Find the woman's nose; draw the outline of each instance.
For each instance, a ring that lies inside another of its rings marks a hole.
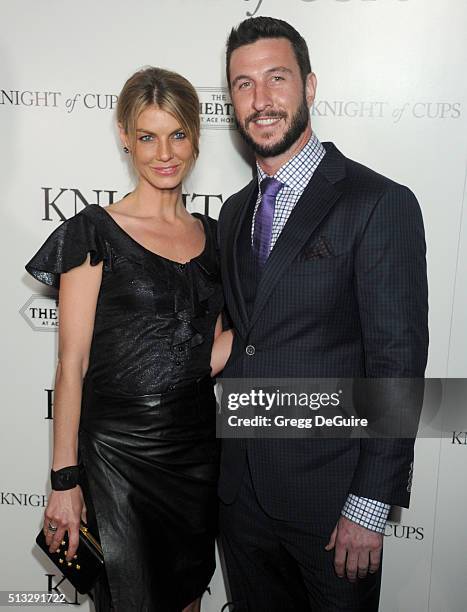
[[[157,155],[158,159],[162,161],[168,161],[173,158],[173,153],[171,145],[168,140],[160,140],[158,144]]]

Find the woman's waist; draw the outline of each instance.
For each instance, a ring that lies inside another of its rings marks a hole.
[[[170,392],[186,391],[191,394],[189,387],[203,379],[210,377],[210,359],[191,359],[182,353],[175,355],[160,355],[142,360],[115,359],[103,360],[91,359],[84,383],[91,385],[94,390],[102,396],[127,399],[150,396],[161,396]]]
[[[140,395],[128,395],[97,388],[90,379],[86,378],[83,387],[80,427],[91,431],[97,429],[104,430],[121,431],[149,434],[158,432],[168,428],[174,429],[201,428],[207,425],[211,427],[211,421],[215,419],[215,399],[213,387],[213,379],[209,376],[185,384],[181,383],[174,388],[164,392]]]

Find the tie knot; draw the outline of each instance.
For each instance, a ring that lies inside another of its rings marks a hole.
[[[261,182],[260,187],[262,195],[271,196],[275,198],[283,185],[281,181],[271,177],[265,177]]]

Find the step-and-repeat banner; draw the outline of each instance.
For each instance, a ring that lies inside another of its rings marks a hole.
[[[466,377],[467,218],[464,214],[467,140],[465,31],[467,26],[467,6],[464,0],[165,0],[63,2],[58,0],[1,0],[0,89],[1,150],[0,181],[2,272],[2,398],[0,508],[0,591],[65,591],[69,602],[90,610],[90,601],[67,588],[60,575],[33,545],[46,501],[51,450],[58,319],[56,297],[26,275],[23,266],[54,228],[88,204],[108,205],[132,189],[132,179],[114,127],[116,98],[126,78],[143,65],[157,65],[180,72],[198,88],[203,131],[200,160],[184,187],[187,209],[217,216],[225,198],[248,182],[252,173],[238,139],[224,75],[224,43],[231,27],[250,15],[270,15],[290,21],[307,39],[319,85],[312,113],[312,125],[321,141],[333,140],[343,153],[412,188],[421,203],[427,234],[430,301],[430,348],[428,377]],[[444,423],[444,435],[417,441],[411,509],[394,512],[386,530],[382,612],[464,612],[467,608],[467,547],[466,512],[467,414],[462,424]],[[230,610],[219,567],[202,604],[203,612]]]

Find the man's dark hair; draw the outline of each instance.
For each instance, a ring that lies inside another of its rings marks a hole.
[[[290,41],[296,57],[300,70],[303,82],[305,84],[307,75],[311,72],[311,66],[307,44],[303,37],[288,23],[282,20],[274,18],[261,16],[261,17],[248,18],[232,29],[227,41],[226,50],[226,62],[227,82],[230,89],[230,61],[233,51],[244,45],[251,44],[261,39],[274,38],[284,38]]]

